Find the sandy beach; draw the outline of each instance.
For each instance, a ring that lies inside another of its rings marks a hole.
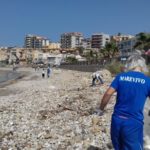
[[[110,138],[110,125],[111,113],[112,113],[115,100],[115,94],[108,105],[105,114],[101,117],[93,115],[93,111],[98,104],[106,89],[112,80],[111,76],[106,70],[104,77],[104,85],[98,85],[95,87],[90,87],[91,81],[91,73],[90,73],[57,69],[53,69],[50,78],[41,78],[41,70],[36,72],[31,68],[24,68],[20,70],[30,72],[29,75],[14,83],[1,88],[0,89],[0,128],[0,149],[25,150],[89,150],[93,149],[106,150],[112,149]]]

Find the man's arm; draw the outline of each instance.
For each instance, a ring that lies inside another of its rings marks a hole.
[[[101,101],[100,105],[99,109],[100,108],[101,111],[102,109],[102,112],[108,103],[111,97],[116,91],[114,88],[110,87],[109,87],[107,91],[105,93]]]

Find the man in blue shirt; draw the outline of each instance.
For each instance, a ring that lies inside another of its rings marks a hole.
[[[50,73],[51,71],[49,66],[47,69],[47,75],[48,79],[50,77]]]
[[[145,75],[144,73],[148,71],[147,67],[146,66],[144,58],[139,55],[140,54],[136,54],[131,56],[130,56],[127,61],[126,67],[127,71],[118,75],[117,75],[106,92],[105,93],[102,99],[100,106],[96,111],[98,115],[102,115],[105,108],[110,99],[113,94],[113,93],[117,92],[116,102],[112,116],[111,125],[111,138],[113,146],[115,150],[143,150],[143,110],[146,99],[146,98],[150,96],[150,78]]]

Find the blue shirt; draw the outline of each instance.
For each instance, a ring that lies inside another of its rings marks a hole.
[[[50,68],[48,68],[47,71],[48,74],[50,74]]]
[[[116,77],[111,84],[111,87],[115,89],[117,92],[117,96],[116,103],[114,109],[114,114],[125,117],[129,118],[131,117],[136,119],[140,121],[143,121],[143,110],[145,102],[147,97],[150,96],[150,78],[143,74],[143,73],[135,71],[131,71],[123,73],[122,73],[116,76]]]

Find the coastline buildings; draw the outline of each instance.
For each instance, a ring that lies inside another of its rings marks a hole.
[[[137,41],[137,37],[132,37],[132,38],[125,40],[123,40],[118,43],[118,47],[120,52],[120,56],[123,57],[127,57],[134,53],[134,47]]]
[[[60,43],[48,43],[50,44],[44,47],[48,49],[51,50],[59,50],[61,46]]]
[[[50,42],[47,38],[39,36],[34,35],[30,35],[30,34],[26,36],[25,39],[24,47],[27,48],[35,48],[33,49],[38,48],[44,48],[44,47],[49,45],[50,43]]]
[[[12,64],[14,62],[18,63],[21,62],[25,62],[26,60],[26,54],[27,50],[23,48],[15,47],[6,47],[1,49],[0,47],[0,61],[5,61],[7,63]]]
[[[6,61],[4,60],[8,59],[7,50],[6,48],[0,48],[0,61]]]
[[[120,53],[120,57],[123,57],[121,58],[127,57],[133,53],[134,53],[134,47],[137,41],[137,38],[132,35],[126,35],[119,33],[117,34],[119,35],[115,35],[111,36],[111,41],[115,43],[116,43],[116,45],[118,48]]]
[[[0,61],[9,61],[9,63],[19,60],[19,62],[25,63],[27,62],[31,62],[35,60],[45,60],[45,57],[50,57],[50,55],[66,54],[72,54],[76,55],[79,54],[81,55],[91,51],[95,52],[99,52],[99,50],[105,47],[106,43],[109,43],[110,41],[115,42],[118,47],[120,53],[120,57],[123,58],[127,57],[133,53],[134,53],[134,47],[138,40],[138,36],[126,35],[121,34],[109,36],[108,34],[100,33],[96,33],[91,35],[91,38],[84,38],[82,33],[78,32],[70,32],[66,33],[63,33],[60,37],[60,42],[62,43],[58,43],[50,42],[49,39],[41,36],[32,35],[30,34],[26,35],[23,48],[15,47],[1,47],[0,50]]]
[[[73,49],[77,47],[81,46],[81,42],[83,38],[83,34],[79,32],[72,32],[68,33],[63,33],[61,36],[61,48],[64,49]]]
[[[108,34],[100,33],[96,33],[92,35],[91,42],[91,48],[94,48],[101,49],[105,47],[106,43],[110,42],[110,36]]]
[[[123,41],[128,40],[134,37],[135,36],[130,35],[118,34],[119,35],[115,35],[111,36],[111,41],[115,42],[117,46],[119,43],[119,42]]]
[[[81,47],[83,47],[85,49],[91,49],[91,38],[85,38],[81,40]]]

